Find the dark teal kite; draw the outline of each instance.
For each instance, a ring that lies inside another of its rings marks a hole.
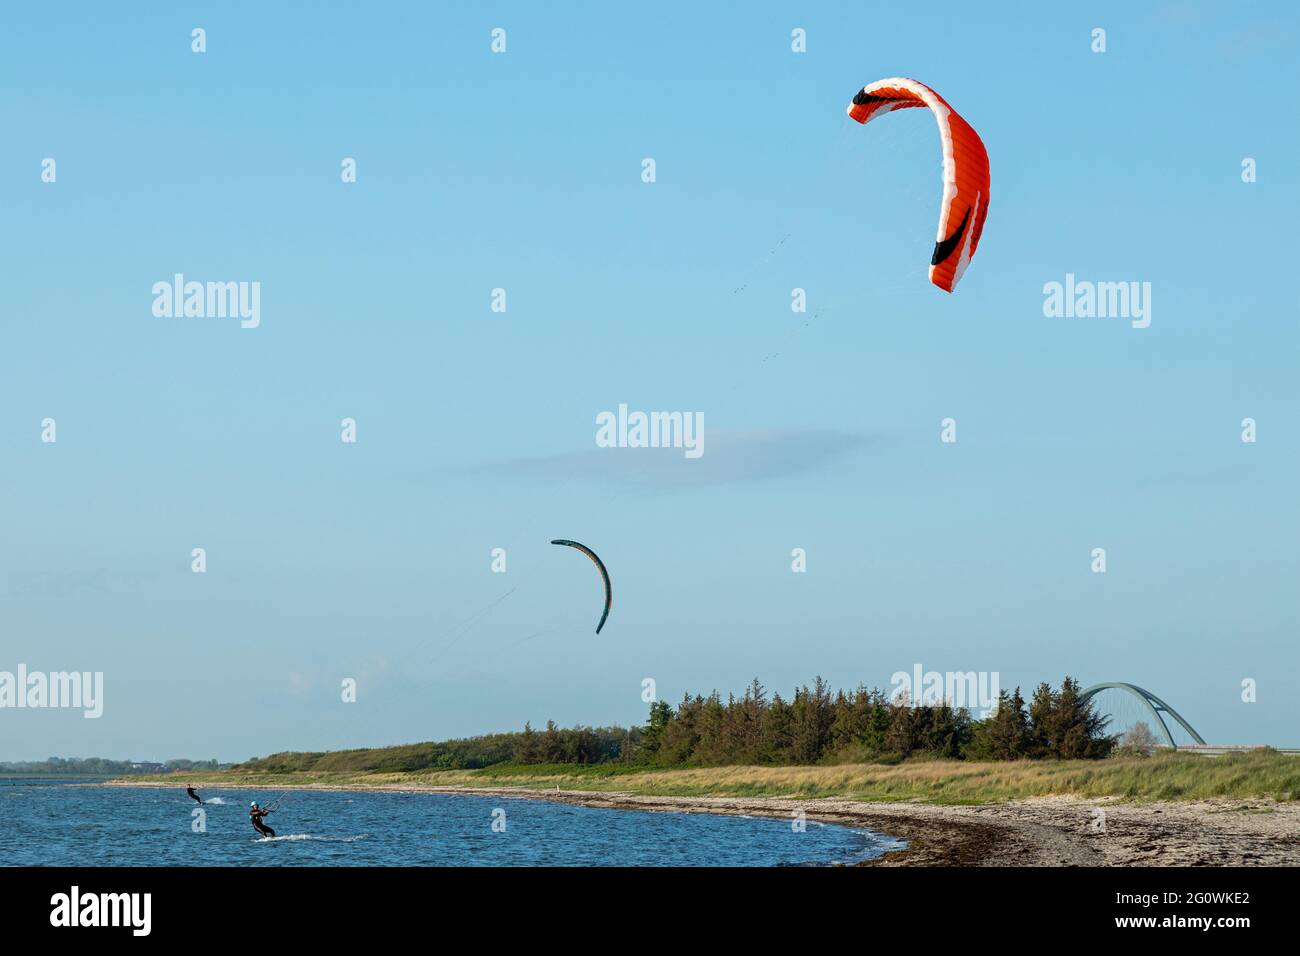
[[[579,542],[565,539],[553,539],[550,543],[554,545],[566,546],[574,548],[585,554],[596,566],[602,578],[603,582],[605,595],[604,608],[595,633],[599,634],[604,625],[609,614],[612,602],[612,588],[610,578],[604,563],[594,551]]]

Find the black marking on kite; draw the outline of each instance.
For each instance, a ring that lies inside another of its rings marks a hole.
[[[913,97],[893,96],[880,96],[860,91],[854,97],[852,101],[853,105],[865,105],[875,102],[894,102],[913,99]]]
[[[949,258],[959,245],[967,224],[971,209],[968,207],[959,226],[948,238],[936,243],[932,257],[931,266],[937,265]]]

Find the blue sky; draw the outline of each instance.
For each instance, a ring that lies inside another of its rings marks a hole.
[[[1298,745],[1297,378],[1297,14],[1290,4],[1001,5],[998,12],[856,4],[655,5],[397,4],[153,4],[115,12],[91,3],[6,11],[0,46],[5,339],[0,368],[0,669],[104,671],[106,715],[94,722],[74,712],[0,711],[0,759],[77,755],[240,759],[282,749],[334,749],[459,736],[543,723],[640,723],[644,677],[673,703],[686,691],[739,690],[755,675],[782,693],[820,673],[837,686],[886,685],[898,669],[999,671],[1003,685],[1128,680],[1155,690],[1212,741]],[[951,297],[925,281],[940,197],[938,137],[930,114],[912,109],[859,128],[844,111],[861,85],[886,76],[911,76],[936,88],[984,137],[992,168],[991,208],[977,257]],[[153,317],[151,286],[180,272],[190,279],[261,281],[262,326]],[[618,407],[703,412],[706,455],[595,447],[595,415]],[[1152,283],[1152,324],[1044,317],[1043,285],[1066,277]],[[547,544],[555,536],[587,542],[607,560],[614,582],[614,611],[598,639],[599,581],[582,556]],[[939,443],[942,418],[958,420],[957,445]],[[339,702],[342,678],[359,680],[359,702]],[[342,418],[358,420],[359,442],[339,442]],[[1090,573],[1092,548],[1107,548],[1108,573]],[[192,548],[207,549],[207,574],[189,572]],[[357,159],[358,183],[340,183],[342,158]],[[43,418],[58,420],[58,443],[39,441]],[[490,572],[494,547],[507,548],[508,573]],[[794,547],[807,549],[808,573],[790,573]],[[808,290],[808,313],[790,312],[794,287]],[[207,29],[207,53],[189,51],[194,26]],[[1257,443],[1239,440],[1243,417],[1258,421]],[[489,52],[492,28],[506,29],[506,53]],[[39,181],[43,158],[57,160],[57,183]],[[1258,182],[1241,182],[1242,158],[1257,160]],[[793,28],[807,30],[807,53],[790,52]],[[1107,52],[1090,51],[1093,27],[1107,30]],[[507,289],[507,313],[488,308],[496,287]],[[1245,678],[1258,681],[1258,702],[1241,703]],[[641,182],[643,158],[656,160],[657,182]]]

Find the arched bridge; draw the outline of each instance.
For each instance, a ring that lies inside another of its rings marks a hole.
[[[1096,684],[1082,691],[1082,700],[1089,700],[1102,691],[1110,689],[1124,691],[1135,697],[1151,716],[1153,721],[1152,730],[1158,734],[1163,733],[1165,742],[1169,747],[1177,749],[1177,745],[1165,719],[1167,715],[1185,730],[1198,745],[1206,746],[1206,742],[1181,715],[1154,694],[1134,684],[1117,682]]]

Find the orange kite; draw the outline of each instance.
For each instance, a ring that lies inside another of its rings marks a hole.
[[[904,78],[886,78],[867,85],[853,99],[847,115],[864,125],[874,118],[897,109],[928,107],[937,118],[943,153],[943,197],[935,246],[929,271],[930,281],[944,291],[952,292],[977,249],[988,208],[990,183],[989,162],[983,142],[973,128],[933,89],[915,80]]]

